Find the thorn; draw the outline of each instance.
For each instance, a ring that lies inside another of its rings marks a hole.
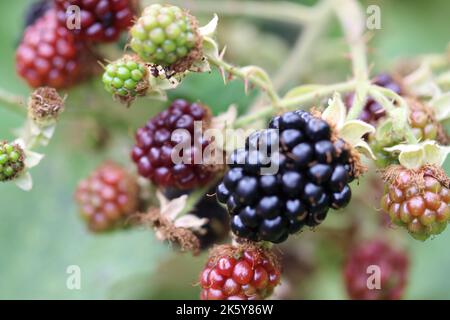
[[[220,67],[219,70],[221,74],[224,84],[227,84],[227,79],[225,71],[226,70],[222,67]]]
[[[244,82],[245,94],[248,95],[249,87],[249,81],[247,77],[244,79]]]

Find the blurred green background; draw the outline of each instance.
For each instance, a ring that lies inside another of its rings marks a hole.
[[[69,92],[67,111],[63,116],[51,145],[44,150],[46,157],[40,166],[32,170],[35,186],[31,192],[25,194],[12,184],[0,184],[0,299],[91,299],[122,298],[155,299],[162,298],[197,299],[196,277],[206,257],[195,258],[174,253],[171,247],[157,241],[150,230],[138,230],[100,236],[93,236],[86,231],[83,224],[78,218],[72,198],[73,191],[79,179],[84,177],[104,159],[112,158],[130,167],[127,149],[133,144],[132,133],[147,118],[164,107],[164,103],[145,100],[127,110],[113,102],[100,87],[97,79]],[[376,70],[387,68],[398,58],[423,53],[444,51],[450,39],[449,1],[400,1],[365,1],[380,5],[382,12],[382,30],[376,32],[371,43],[371,61]],[[296,35],[296,29],[291,26],[264,21],[239,18],[222,20],[229,30],[241,30],[244,25],[247,31],[239,34],[242,47],[230,49],[233,62],[261,64],[273,72],[282,64]],[[447,275],[450,265],[450,229],[440,236],[424,243],[407,240],[412,257],[411,277],[406,298],[450,298],[450,279]],[[23,28],[23,13],[32,0],[0,1],[0,87],[12,93],[28,95],[29,89],[16,75],[14,67],[14,52]],[[235,102],[242,112],[255,96],[255,92],[245,97],[242,84],[236,81],[224,87],[219,74],[192,75],[172,96],[199,99],[212,107],[216,113]],[[323,61],[318,63],[318,71],[312,70],[302,79],[294,79],[292,85],[311,79],[322,79],[329,82],[347,77],[351,74],[344,59],[345,50],[336,25],[332,23],[329,36],[333,38],[329,43],[336,45],[337,51],[319,42],[312,52],[316,60],[323,54]],[[345,297],[339,268],[335,260],[322,269],[312,285],[298,296],[307,298],[340,299]],[[13,139],[12,130],[22,124],[23,118],[0,107],[0,138]],[[77,265],[81,267],[82,289],[73,291],[66,288],[67,275],[66,270],[69,265]],[[222,33],[222,39],[233,44],[237,34]],[[105,147],[104,143],[105,128],[114,128]],[[367,209],[360,215],[374,215],[375,211]],[[290,241],[303,241],[301,237]],[[252,49],[255,57],[248,54]]]

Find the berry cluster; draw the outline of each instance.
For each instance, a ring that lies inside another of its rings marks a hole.
[[[111,230],[115,228],[122,227],[125,219],[131,214],[135,213],[138,208],[138,204],[139,188],[135,178],[128,174],[122,167],[112,163],[105,163],[97,169],[86,179],[80,182],[76,191],[75,198],[80,208],[80,214],[87,222],[89,229],[94,232],[101,232]]]
[[[359,119],[363,121],[371,124],[376,125],[380,119],[384,117],[386,113],[383,107],[377,102],[374,99],[370,98],[366,102],[364,108],[359,117]],[[399,84],[391,75],[384,73],[378,75],[373,79],[372,83],[374,84],[391,90],[400,95],[402,91]],[[346,98],[346,104],[347,108],[351,108],[355,95],[356,94],[351,93]]]
[[[414,134],[419,141],[428,140],[436,140],[438,133],[438,128],[439,124],[437,124],[430,110],[429,110],[417,100],[413,99],[408,99],[409,105],[411,109],[409,117],[409,122]]]
[[[198,55],[199,38],[197,34],[197,23],[194,17],[191,16],[178,7],[174,6],[166,6],[155,4],[144,9],[143,14],[132,28],[130,32],[132,37],[130,45],[132,49],[145,61],[165,67],[169,67],[173,70],[184,67],[184,71],[189,67],[195,57],[192,55]]]
[[[344,278],[348,294],[351,299],[360,300],[396,300],[402,297],[407,281],[407,276],[409,264],[408,258],[405,252],[392,248],[387,243],[376,240],[364,244],[352,250],[345,264],[344,271]],[[375,288],[368,288],[368,278],[371,274],[368,271],[370,266],[374,266],[379,268],[381,280],[380,287],[376,287],[374,282]]]
[[[254,241],[262,240],[277,243],[285,241],[289,234],[297,233],[304,225],[315,227],[324,220],[330,207],[336,209],[344,208],[349,202],[351,197],[351,190],[348,184],[354,179],[353,160],[350,153],[350,147],[341,139],[332,139],[332,130],[327,122],[304,111],[287,112],[272,119],[269,129],[251,134],[246,141],[246,148],[235,151],[231,158],[230,169],[217,189],[217,199],[226,205],[232,217],[231,228],[236,235]],[[276,163],[277,171],[269,174],[262,174],[262,170]],[[279,145],[279,152],[273,148]],[[270,162],[267,166],[264,162]]]
[[[413,237],[420,240],[426,240],[429,236],[439,234],[445,229],[450,218],[450,192],[448,185],[444,185],[433,173],[426,169],[415,172],[405,169],[400,169],[394,181],[388,181],[386,192],[381,201],[381,206],[384,211],[389,214],[392,223],[406,228]],[[418,174],[420,179],[424,179],[422,183],[416,183]]]
[[[117,40],[121,32],[127,30],[132,24],[134,13],[134,0],[55,0],[58,16],[58,20],[61,26],[65,26],[73,17],[70,16],[71,12],[67,12],[68,7],[76,5],[80,8],[80,28],[74,28],[73,33],[82,40],[97,42],[108,42]]]
[[[50,86],[57,89],[69,87],[78,81],[83,77],[83,65],[87,58],[86,53],[86,48],[79,42],[75,38],[66,28],[58,24],[55,10],[52,9],[47,11],[44,15],[26,29],[22,41],[19,46],[16,53],[16,67],[17,71],[28,83],[31,87]]]
[[[200,285],[202,289],[200,296],[201,300],[255,300],[264,299],[271,295],[274,289],[280,282],[280,270],[276,258],[268,251],[254,247],[248,247],[235,248],[228,245],[224,245],[216,248],[200,275]]]
[[[18,145],[14,144],[10,144],[4,141],[0,143],[0,182],[12,180],[18,176],[23,170],[25,166],[24,161],[25,156],[23,150]]]
[[[136,143],[132,152],[132,159],[137,165],[140,175],[151,180],[155,185],[163,187],[175,187],[181,189],[189,189],[207,184],[213,176],[205,165],[196,163],[196,159],[202,159],[203,152],[209,143],[203,140],[202,132],[197,132],[199,128],[195,129],[195,122],[201,122],[201,128],[206,129],[209,124],[211,115],[207,108],[197,103],[190,103],[184,100],[175,100],[169,108],[148,121],[145,127],[139,129],[136,134]],[[173,148],[178,145],[185,145],[190,146],[189,150],[182,150],[178,151]],[[181,161],[172,161],[173,155],[179,156]]]
[[[128,56],[125,57],[115,62],[111,63],[107,66],[102,79],[105,88],[108,92],[118,96],[122,99],[132,99],[138,95],[143,95],[148,88],[148,84],[146,78],[147,71],[145,65]]]

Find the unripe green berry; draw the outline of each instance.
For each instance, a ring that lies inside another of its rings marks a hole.
[[[194,17],[175,6],[163,6],[159,4],[154,4],[145,8],[142,15],[130,31],[132,38],[129,46],[145,61],[166,67],[171,67],[177,64],[181,65],[172,69],[177,72],[187,70],[195,59],[200,58],[200,44],[197,28],[197,23]]]
[[[4,142],[0,142],[0,182],[11,180],[15,178],[22,172],[25,167],[24,160],[24,153],[20,146],[13,144],[9,144],[3,141]]]
[[[144,95],[148,88],[147,70],[146,69],[145,64],[137,60],[137,58],[130,56],[126,56],[121,59],[108,65],[105,69],[102,79],[106,90],[116,96],[123,102],[128,104],[137,96]]]

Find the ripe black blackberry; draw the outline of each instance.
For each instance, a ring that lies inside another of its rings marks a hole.
[[[191,103],[180,99],[173,102],[169,108],[148,121],[145,127],[139,129],[136,134],[136,144],[132,151],[132,159],[136,163],[140,175],[151,180],[156,186],[165,188],[170,187],[186,190],[205,185],[210,181],[213,176],[207,165],[198,163],[202,156],[205,148],[209,145],[209,141],[204,140],[202,132],[194,132],[201,128],[195,128],[195,122],[202,122],[201,130],[208,128],[211,116],[209,109],[197,103]],[[173,150],[178,144],[189,146],[189,150]],[[173,161],[174,152],[182,157],[178,164]]]
[[[287,239],[288,235],[296,233],[306,226],[315,227],[325,219],[329,208],[339,209],[344,207],[350,202],[351,190],[348,184],[355,178],[355,159],[348,144],[335,136],[327,122],[305,111],[300,110],[283,114],[272,119],[268,129],[251,134],[247,139],[245,148],[236,150],[231,157],[230,169],[217,189],[217,197],[220,202],[226,204],[232,217],[231,228],[236,235],[254,241],[267,241],[279,243]],[[280,166],[278,170],[265,175],[263,171],[274,165]]]

